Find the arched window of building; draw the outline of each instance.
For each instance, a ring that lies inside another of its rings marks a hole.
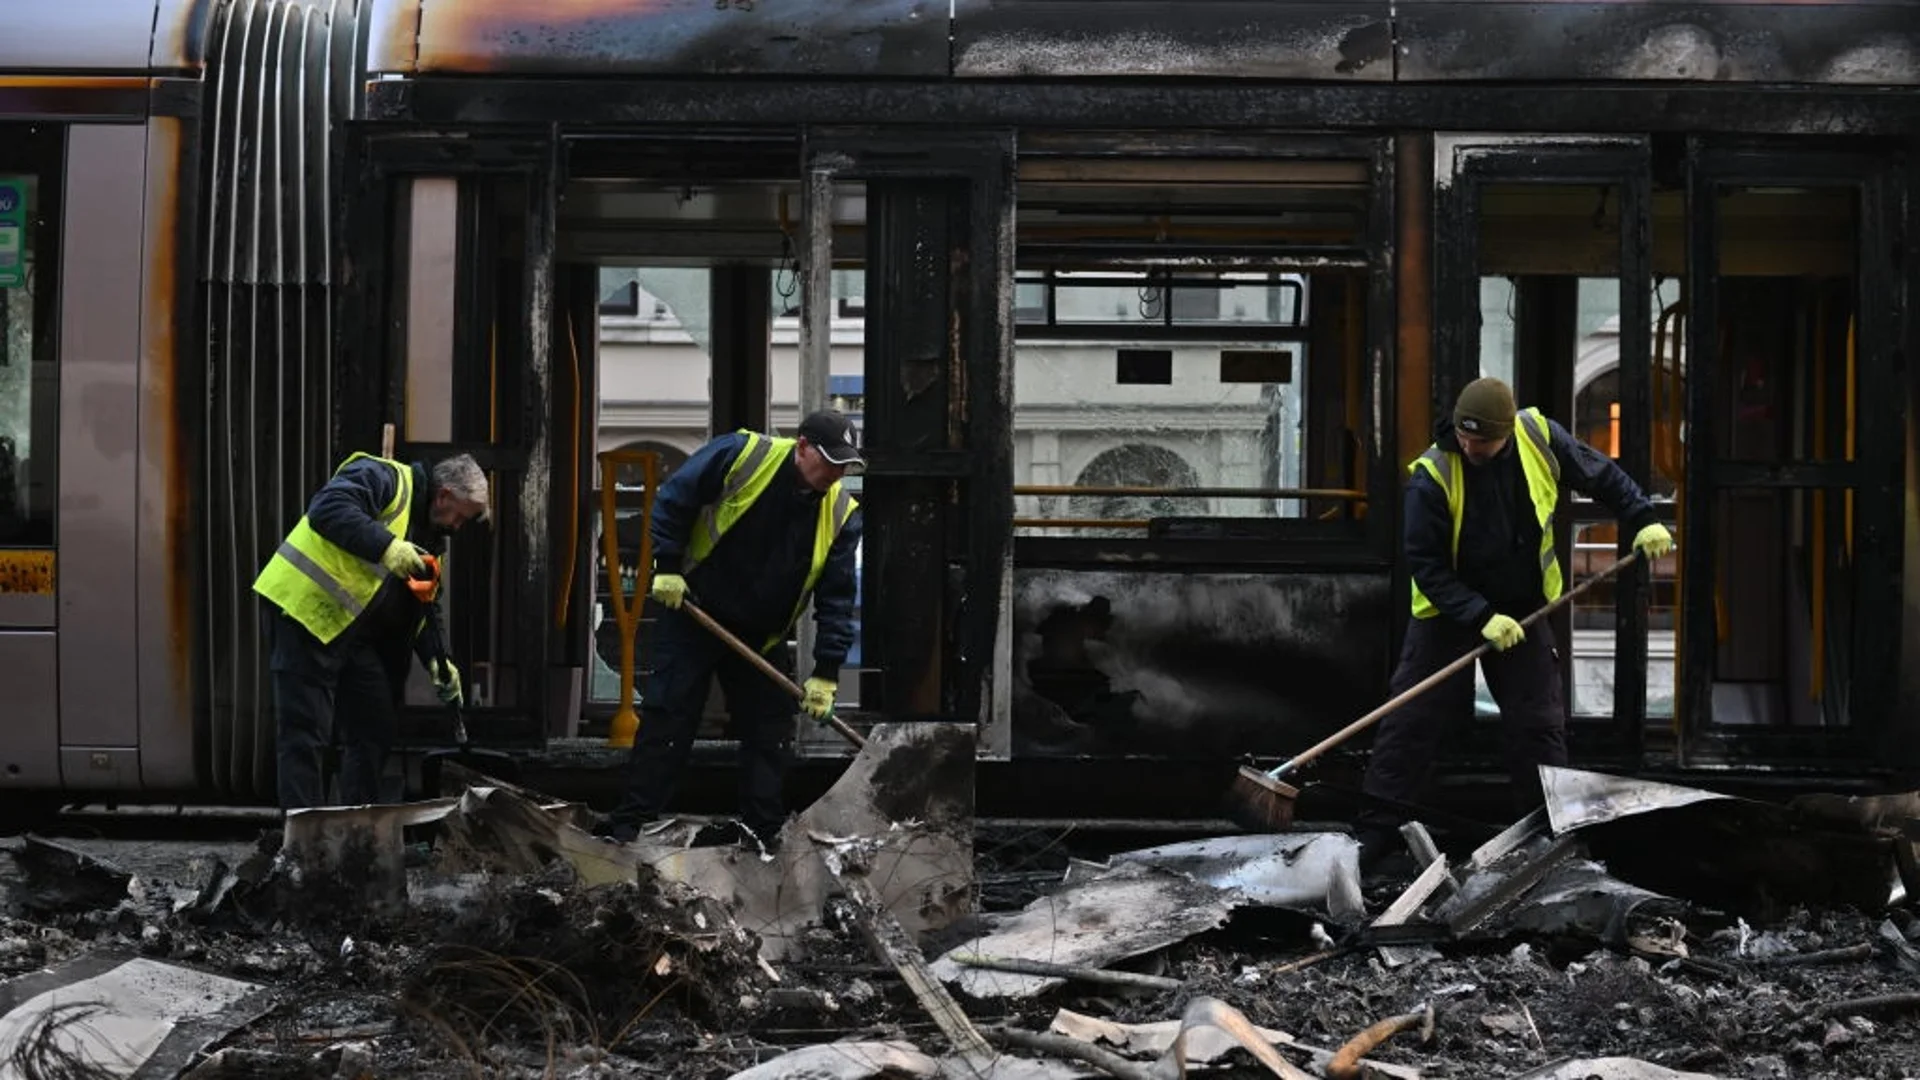
[[[666,443],[643,439],[625,443],[617,450],[639,452],[650,451],[658,454],[660,459],[658,478],[663,483],[690,455],[686,452]],[[617,467],[615,479],[617,486],[624,488],[639,488],[643,482],[643,475],[639,466],[623,464]]]
[[[1154,444],[1127,444],[1101,452],[1081,470],[1075,486],[1096,487],[1184,488],[1198,486],[1198,472],[1175,451]],[[1204,498],[1166,494],[1108,495],[1075,495],[1070,502],[1070,517],[1109,520],[1138,520],[1162,517],[1203,515],[1208,507]],[[1144,536],[1144,532],[1136,528],[1117,530],[1114,535]]]

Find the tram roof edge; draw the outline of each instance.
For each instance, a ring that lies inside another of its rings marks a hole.
[[[371,76],[484,75],[567,78],[693,76],[947,79],[1204,77],[1327,82],[1453,83],[1457,82],[1736,83],[1884,86],[1920,86],[1920,8],[1911,0],[1484,0],[1334,0],[1168,0],[1117,5],[1097,0],[570,0],[369,0],[374,14],[366,67]]]

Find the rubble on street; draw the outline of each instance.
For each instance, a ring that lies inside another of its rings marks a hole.
[[[1419,824],[1408,825],[1409,873],[1363,881],[1354,840],[1335,827],[1214,837],[1112,852],[1075,837],[975,824],[969,796],[926,802],[939,812],[900,820],[871,789],[887,780],[859,767],[790,826],[778,850],[687,846],[692,827],[671,823],[623,846],[594,837],[586,808],[475,774],[458,795],[423,803],[299,812],[240,859],[194,858],[132,871],[78,842],[31,836],[8,842],[0,939],[0,1076],[11,1077],[903,1077],[1413,1077],[1654,1078],[1920,1077],[1920,922],[1913,915],[1917,799],[1801,799],[1781,806],[1578,770],[1542,770],[1548,805],[1471,851],[1443,850]]]

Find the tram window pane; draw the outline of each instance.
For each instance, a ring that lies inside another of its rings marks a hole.
[[[1261,272],[1225,272],[1212,279],[1200,278],[1172,287],[1173,305],[1171,320],[1176,324],[1231,323],[1272,326],[1300,326],[1304,318],[1304,292],[1293,279]]]
[[[1677,514],[1685,467],[1685,414],[1686,326],[1681,282],[1678,277],[1656,276],[1649,307],[1652,320],[1651,355],[1652,376],[1651,471],[1647,486],[1649,496],[1670,516]],[[1676,552],[1659,560],[1652,569],[1647,599],[1648,657],[1644,716],[1650,721],[1670,721],[1676,713],[1680,558]],[[1669,525],[1681,545],[1687,541],[1676,520]],[[1684,231],[1684,221],[1675,217],[1670,230],[1675,233]],[[1671,201],[1675,214],[1679,213],[1677,201]],[[1657,198],[1656,209],[1663,205]]]
[[[1614,278],[1581,278],[1577,285],[1574,315],[1571,383],[1574,397],[1569,433],[1615,460],[1620,456],[1619,385],[1621,282]],[[1570,706],[1574,716],[1609,717],[1615,713],[1616,656],[1621,645],[1616,636],[1617,579],[1600,582],[1573,604],[1571,620],[1572,684]],[[1577,522],[1572,529],[1571,549],[1566,553],[1569,587],[1578,586],[1604,570],[1617,558],[1621,527],[1614,520]],[[1606,512],[1581,496],[1572,502],[1589,504],[1585,510]]]
[[[829,318],[829,380],[827,405],[843,412],[863,436],[866,430],[865,401],[865,356],[868,274],[864,263],[841,257],[830,274],[829,283],[833,304]],[[772,401],[772,423],[775,430],[790,436],[802,417],[799,406],[801,358],[799,348],[800,314],[797,291],[786,309],[777,298],[769,364]],[[864,544],[855,551],[854,637],[840,679],[837,701],[846,708],[860,707],[860,669],[864,661]],[[809,668],[814,621],[810,608],[789,636],[804,672]],[[801,744],[838,745],[836,736],[819,729],[802,735]],[[864,476],[846,476],[841,483],[856,499],[864,499]],[[792,290],[786,270],[774,272],[776,293]]]
[[[1691,589],[1687,603],[1711,603],[1714,613],[1712,722],[1717,726],[1844,726],[1851,723],[1850,659],[1855,650],[1855,610],[1860,595],[1852,572],[1852,552],[1859,540],[1849,527],[1842,492],[1748,488],[1723,490],[1714,496],[1715,575],[1710,589]]]
[[[658,477],[663,482],[709,435],[711,404],[711,277],[706,267],[608,267],[600,272],[598,449],[649,451],[658,455]],[[618,698],[620,649],[603,546],[599,493],[608,478],[599,475],[596,461],[592,545],[595,574],[592,670],[587,694],[592,702],[612,702]],[[628,594],[635,588],[645,505],[644,475],[637,465],[620,465],[614,475],[620,579]],[[643,618],[636,635],[637,694],[651,665],[651,621]]]
[[[1161,307],[1167,292],[1148,287],[1148,274],[1105,271],[1093,276],[1023,274],[1021,308],[1042,314],[1052,305],[1058,325],[1105,323],[1074,336],[1029,334],[1017,342],[1015,365],[1015,469],[1017,529],[1024,535],[1141,539],[1227,528],[1216,519],[1333,519],[1347,515],[1350,503],[1275,494],[1328,484],[1309,484],[1309,393],[1344,394],[1344,383],[1316,390],[1308,385],[1310,344],[1305,340],[1239,340],[1220,325],[1305,329],[1310,301],[1305,277],[1264,272],[1214,275],[1212,284],[1172,288],[1173,311]],[[1163,327],[1208,323],[1211,329],[1136,340],[1127,339],[1128,324]],[[1341,319],[1345,304],[1324,317]],[[1143,359],[1152,358],[1152,371],[1143,374]]]
[[[1480,281],[1481,335],[1478,375],[1498,378],[1512,386],[1515,380],[1514,360],[1515,340],[1514,306],[1516,289],[1512,279],[1503,277],[1482,277]]]
[[[1202,271],[1177,273],[1114,270],[1096,271],[1021,272],[1016,282],[1016,316],[1019,323],[1046,324],[1051,300],[1054,321],[1061,325],[1151,325],[1204,326],[1226,324],[1268,327],[1298,327],[1304,323],[1305,292],[1297,276],[1260,271],[1214,273]]]
[[[1565,425],[1573,437],[1617,458],[1620,342],[1620,200],[1617,185],[1562,182],[1515,182],[1484,185],[1479,192],[1476,245],[1479,319],[1478,375],[1500,378],[1514,388],[1522,406],[1536,406]],[[1607,717],[1615,712],[1616,598],[1612,582],[1601,582],[1552,622],[1569,665],[1568,708],[1574,716]],[[1571,541],[1558,552],[1568,589],[1584,583],[1613,562],[1619,527],[1588,499],[1575,495],[1561,502]],[[1490,719],[1499,713],[1482,674],[1478,678],[1478,714]]]
[[[1858,366],[1871,360],[1857,353],[1861,222],[1858,190],[1754,183],[1721,186],[1716,193],[1716,355],[1708,397],[1713,419],[1710,450],[1716,461],[1753,465],[1834,464],[1857,459]],[[1855,493],[1845,487],[1793,488],[1721,488],[1712,497],[1713,580],[1687,583],[1683,612],[1711,610],[1711,635],[1693,643],[1686,667],[1711,666],[1711,723],[1721,727],[1842,726],[1851,723],[1851,659],[1858,647],[1856,612],[1866,589],[1885,586],[1862,578],[1855,569],[1856,547],[1866,541],[1855,532]],[[1671,448],[1675,458],[1700,448],[1681,442]]]
[[[1159,324],[1166,322],[1165,291],[1152,285],[1144,272],[1067,272],[1056,274],[1051,290],[1056,321],[1063,324]]]
[[[1569,433],[1611,457],[1619,457],[1620,281],[1616,278],[1580,277],[1574,283],[1569,306],[1542,316],[1558,330],[1559,341],[1541,341],[1536,334],[1524,348],[1516,333],[1521,278],[1482,277],[1481,373],[1505,379],[1520,388],[1552,386],[1572,395],[1570,406],[1537,393],[1520,404],[1539,406],[1551,415],[1566,416]],[[1609,717],[1615,713],[1616,635],[1616,588],[1611,580],[1596,585],[1573,603],[1568,622],[1572,641],[1560,644],[1571,660],[1570,713],[1583,717]],[[1572,523],[1570,546],[1559,552],[1569,589],[1605,570],[1615,560],[1621,535],[1615,520],[1578,520],[1606,516],[1606,510],[1576,494],[1561,504]],[[1499,715],[1483,674],[1477,676],[1480,714],[1488,719]],[[1650,647],[1655,657],[1670,652],[1670,644],[1655,642]]]
[[[1851,459],[1854,451],[1856,365],[1855,278],[1859,225],[1856,193],[1850,189],[1740,187],[1722,189],[1717,200],[1720,236],[1720,361],[1715,367],[1716,452],[1725,459],[1772,463]]]
[[[1021,343],[1016,354],[1016,485],[1095,489],[1084,493],[1016,494],[1016,514],[1026,534],[1148,537],[1154,519],[1206,517],[1298,517],[1300,500],[1257,496],[1258,491],[1300,487],[1302,440],[1302,387],[1296,383],[1222,381],[1222,352],[1268,348],[1256,343],[1182,344],[1041,341]],[[1141,381],[1118,377],[1115,355],[1138,352],[1159,356],[1164,379]],[[1181,495],[1179,489],[1244,488],[1248,494]],[[1304,353],[1304,343],[1286,346]]]
[[[599,448],[650,451],[658,454],[661,483],[715,432],[710,430],[714,371],[712,275],[707,267],[621,267],[601,271]],[[844,266],[832,272],[830,405],[845,412],[858,425],[864,425],[864,350],[866,273],[863,267]],[[772,430],[790,435],[798,419],[800,294],[796,272],[785,266],[768,270],[770,314],[769,373]],[[617,699],[619,646],[596,511],[592,552],[596,563],[595,657],[588,695],[597,704]],[[623,465],[616,474],[619,548],[624,589],[634,589],[646,489],[640,468]],[[851,707],[858,705],[858,680],[852,671],[862,662],[861,630],[857,622],[855,643],[849,654],[840,700]],[[650,670],[651,618],[643,618],[638,633],[637,669]],[[862,478],[848,477],[846,484],[858,497]]]
[[[1022,274],[1015,284],[1015,319],[1020,324],[1043,324],[1047,321],[1049,288],[1046,282],[1037,275],[1031,277]]]
[[[57,470],[57,377],[55,343],[52,331],[58,277],[55,265],[60,142],[58,130],[41,125],[0,125],[0,547],[40,547],[53,545]]]

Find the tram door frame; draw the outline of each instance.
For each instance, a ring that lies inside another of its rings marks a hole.
[[[1012,427],[1014,140],[1012,130],[902,132],[821,126],[802,131],[802,173],[808,208],[830,207],[834,183],[865,184],[867,213],[866,472],[861,484],[864,527],[861,705],[894,718],[978,723],[980,758],[1005,758],[1011,751]],[[814,286],[802,296],[821,295],[831,257],[831,214],[815,210],[806,214],[803,263]],[[802,371],[824,379],[824,364],[802,358]],[[806,314],[824,324],[827,306],[808,301]]]
[[[556,420],[556,372],[563,366],[554,348],[562,301],[556,260],[559,193],[564,182],[562,143],[557,133],[473,136],[351,130],[347,161],[354,163],[341,211],[344,267],[336,297],[340,355],[334,444],[341,453],[379,448],[382,423],[396,423],[395,455],[405,461],[468,452],[490,476],[493,524],[465,529],[453,541],[443,602],[447,640],[472,695],[479,689],[486,704],[465,707],[467,729],[478,743],[528,748],[545,745],[550,717],[563,710],[565,632],[553,622],[556,539],[567,534],[555,524],[567,448]],[[419,347],[421,327],[409,327],[416,195],[437,180],[453,180],[457,193],[450,320],[429,330],[449,338],[436,344],[451,360],[434,371],[409,371],[409,351]],[[420,687],[411,685],[396,747],[443,746],[449,738],[444,707],[420,704]],[[441,391],[452,394],[451,413],[423,426],[440,438],[408,437],[409,395],[424,403]],[[518,214],[519,236],[499,236],[496,219]],[[523,192],[523,207],[503,207],[502,192]],[[518,290],[502,276],[504,265],[518,261]]]
[[[1759,462],[1687,455],[1688,488],[1684,510],[1694,541],[1680,552],[1687,589],[1678,656],[1696,659],[1683,667],[1676,703],[1680,760],[1683,766],[1766,760],[1800,768],[1819,758],[1819,765],[1855,776],[1915,765],[1886,752],[1903,738],[1899,695],[1901,647],[1902,481],[1906,464],[1907,391],[1894,360],[1914,338],[1899,256],[1909,230],[1906,168],[1894,153],[1857,143],[1695,138],[1684,143],[1688,286],[1686,424],[1688,447],[1713,446],[1724,415],[1712,386],[1724,363],[1718,315],[1722,296],[1720,258],[1728,240],[1715,199],[1721,186],[1849,190],[1854,196],[1858,357],[1856,450],[1851,460]],[[1826,676],[1847,681],[1850,720],[1842,726],[1735,726],[1716,714],[1716,666],[1696,658],[1715,656],[1721,636],[1711,592],[1717,540],[1716,499],[1732,489],[1828,492],[1836,508],[1846,492],[1853,492],[1855,596],[1849,636],[1854,648],[1850,670]]]
[[[1513,136],[1442,136],[1436,140],[1435,254],[1437,306],[1433,401],[1444,416],[1462,387],[1478,375],[1482,339],[1480,286],[1481,210],[1484,191],[1493,186],[1603,187],[1618,193],[1618,272],[1621,303],[1619,464],[1636,483],[1647,485],[1651,466],[1649,293],[1651,289],[1650,147],[1647,140],[1633,137],[1557,138],[1548,144]],[[1574,721],[1580,730],[1574,740],[1584,761],[1635,768],[1644,759],[1648,570],[1638,564],[1615,577],[1614,717],[1611,724]],[[1524,327],[1516,335],[1515,378],[1515,391],[1521,407],[1537,406],[1550,418],[1572,428],[1572,338],[1527,351]],[[1572,541],[1577,523],[1610,519],[1603,506],[1576,505],[1564,493],[1555,520],[1555,541],[1569,588],[1572,584]],[[1558,318],[1578,277],[1554,277],[1544,303],[1518,316],[1545,329],[1570,328],[1570,321]],[[1570,605],[1548,619],[1559,649],[1563,701],[1573,703],[1573,622]],[[1481,757],[1494,754],[1478,736],[1469,742]],[[1622,536],[1622,553],[1632,537]]]
[[[1577,718],[1569,731],[1578,764],[1602,767],[1772,765],[1857,774],[1898,737],[1900,637],[1887,629],[1901,626],[1902,480],[1907,389],[1889,364],[1862,363],[1858,401],[1898,400],[1897,409],[1861,410],[1857,453],[1851,461],[1761,463],[1685,453],[1683,506],[1660,505],[1663,522],[1685,513],[1686,533],[1676,532],[1681,574],[1675,660],[1681,667],[1671,723],[1648,725],[1646,710],[1649,572],[1639,565],[1616,578],[1613,719]],[[1620,324],[1618,461],[1634,481],[1647,486],[1652,464],[1655,378],[1652,368],[1654,179],[1684,195],[1683,243],[1687,297],[1685,390],[1678,421],[1687,447],[1709,446],[1718,417],[1711,383],[1721,359],[1713,336],[1724,231],[1713,200],[1721,185],[1845,187],[1857,193],[1857,285],[1862,356],[1894,354],[1914,339],[1897,254],[1908,227],[1902,195],[1910,181],[1896,155],[1836,144],[1773,144],[1712,138],[1658,139],[1634,135],[1553,138],[1445,133],[1436,140],[1435,249],[1437,307],[1433,401],[1447,409],[1463,385],[1478,374],[1481,344],[1480,241],[1482,195],[1490,185],[1606,185],[1618,193]],[[1717,495],[1738,486],[1854,493],[1860,580],[1885,583],[1859,586],[1853,624],[1858,653],[1847,678],[1854,703],[1850,725],[1819,727],[1734,725],[1714,716],[1714,513]],[[1530,347],[1528,329],[1516,325],[1516,391],[1522,407],[1535,404],[1565,425],[1574,401],[1570,353]],[[1573,506],[1564,494],[1555,530],[1564,569],[1576,523],[1612,519],[1602,505]],[[1570,616],[1564,608],[1552,624],[1562,652],[1563,688],[1572,701]],[[1483,731],[1467,741],[1469,755],[1488,756],[1494,731]],[[1572,325],[1549,314],[1542,324],[1555,329]],[[1526,322],[1525,299],[1517,304],[1516,323]]]

